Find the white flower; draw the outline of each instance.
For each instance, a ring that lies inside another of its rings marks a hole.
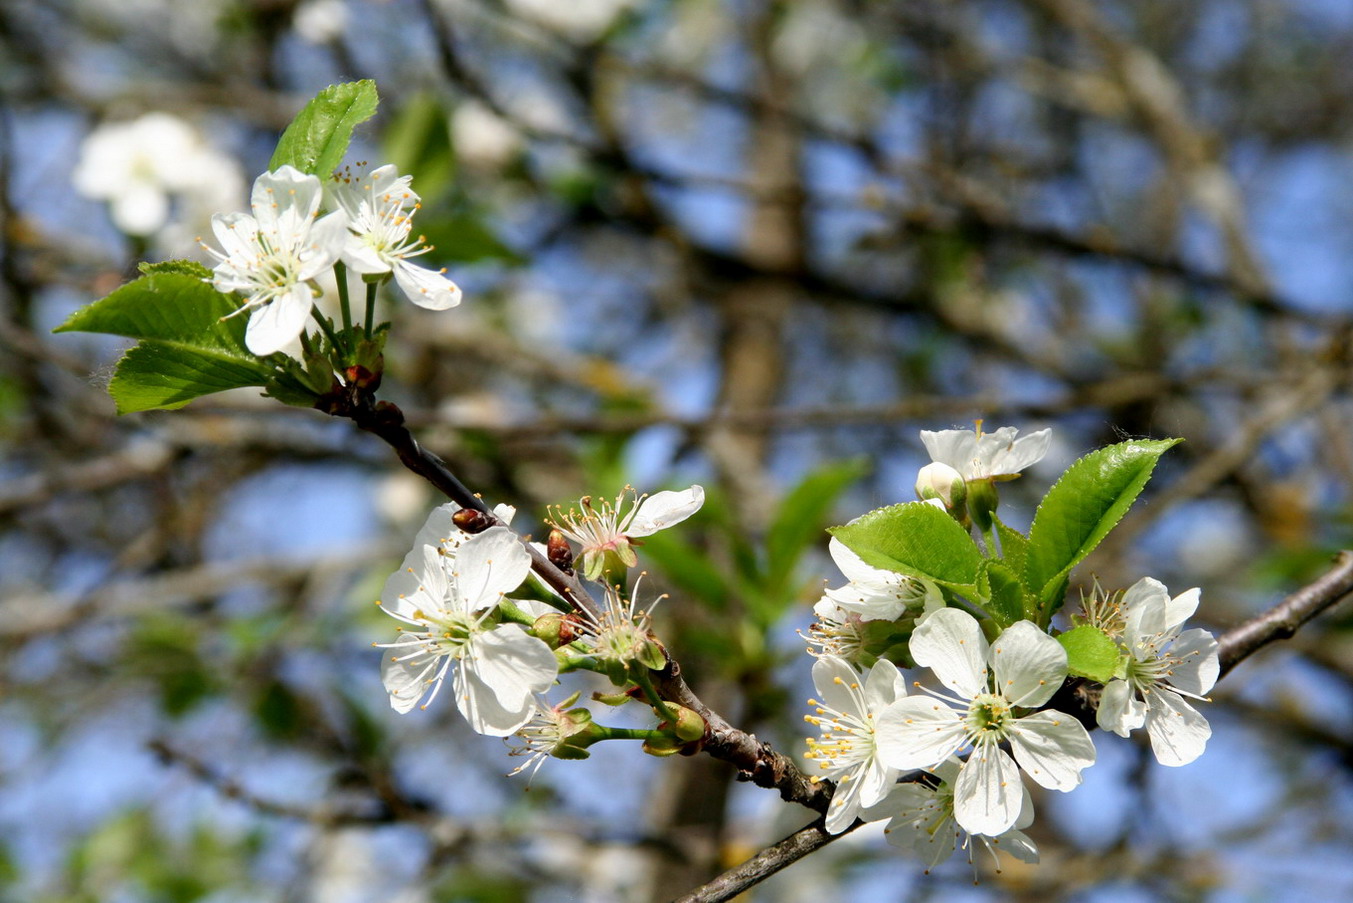
[[[1068,791],[1080,783],[1080,772],[1095,761],[1095,749],[1087,732],[1074,718],[1053,710],[1017,715],[1015,708],[1036,708],[1048,702],[1067,676],[1067,656],[1061,645],[1029,621],[1021,621],[1007,628],[992,645],[987,643],[977,621],[968,613],[947,607],[924,618],[911,636],[910,651],[917,664],[928,667],[958,698],[953,700],[938,693],[900,700],[878,716],[879,745],[886,764],[898,769],[931,768],[968,746],[973,748],[955,783],[955,814],[958,824],[969,833],[999,836],[1015,825],[1021,810],[1019,767],[1045,788]],[[1015,759],[999,747],[1008,740]]]
[[[205,248],[219,262],[214,269],[213,285],[221,292],[240,292],[246,296],[245,310],[252,310],[246,334],[246,344],[251,352],[261,355],[277,352],[300,335],[313,307],[314,294],[309,283],[338,260],[346,233],[344,213],[336,212],[316,220],[322,194],[320,179],[303,173],[288,165],[256,178],[251,195],[251,213],[216,214],[212,219],[212,228],[225,253],[209,247]]]
[[[293,26],[300,38],[310,44],[321,45],[332,42],[340,38],[348,26],[348,16],[346,7],[342,0],[307,0],[293,11]]]
[[[815,620],[806,634],[799,630],[799,634],[808,644],[809,654],[833,656],[844,659],[854,664],[859,664],[859,658],[867,643],[867,631],[861,616],[846,611],[824,596],[814,606]]]
[[[849,581],[844,587],[825,590],[824,598],[845,612],[859,615],[862,620],[894,620],[900,617],[909,609],[934,608],[943,604],[937,588],[913,577],[873,567],[864,562],[857,554],[834,537],[829,542],[829,551],[837,566]]]
[[[666,659],[663,649],[650,635],[651,611],[659,603],[667,598],[665,594],[657,596],[644,611],[639,610],[637,600],[641,579],[636,581],[627,600],[616,587],[608,583],[604,588],[603,607],[598,615],[587,609],[580,611],[572,627],[577,633],[577,642],[586,653],[606,661],[625,666],[635,662],[654,671],[665,667]]]
[[[507,737],[527,722],[535,709],[534,696],[548,688],[557,676],[557,660],[548,646],[513,623],[491,624],[491,614],[504,594],[518,588],[530,568],[530,559],[519,539],[504,528],[496,527],[467,538],[449,550],[428,545],[417,546],[411,556],[415,563],[391,575],[382,592],[382,609],[408,626],[398,641],[386,645],[381,676],[397,712],[409,712],[426,694],[430,704],[452,664],[459,663],[453,678],[457,706],[478,733]]]
[[[475,100],[467,100],[457,105],[452,116],[451,129],[455,147],[457,161],[485,168],[501,166],[521,150],[522,136],[518,130],[485,105]]]
[[[1122,640],[1127,649],[1121,677],[1113,679],[1104,687],[1097,718],[1100,727],[1126,737],[1131,730],[1146,726],[1154,754],[1160,763],[1171,767],[1187,764],[1201,755],[1212,732],[1207,720],[1185,701],[1185,697],[1202,700],[1215,683],[1219,673],[1218,646],[1211,634],[1199,628],[1180,632],[1183,622],[1198,608],[1199,590],[1195,587],[1172,598],[1164,585],[1148,576],[1130,587],[1122,598],[1123,617]]]
[[[917,781],[898,784],[884,800],[863,813],[865,820],[891,819],[885,829],[889,843],[917,855],[926,865],[927,871],[949,858],[960,845],[967,851],[969,864],[973,863],[973,847],[984,848],[998,864],[997,849],[1003,850],[1022,862],[1037,863],[1039,858],[1036,846],[1022,831],[1034,821],[1032,800],[1026,787],[1021,784],[1021,811],[1012,828],[996,837],[968,833],[955,822],[955,783],[962,764],[951,757],[932,770],[936,783]]]
[[[1044,429],[1016,440],[1018,430],[1014,427],[1003,427],[992,433],[982,433],[980,420],[976,430],[921,431],[921,438],[933,461],[953,467],[965,481],[1010,479],[1045,456],[1051,443],[1051,429]]]
[[[427,309],[443,310],[457,306],[463,297],[460,288],[444,275],[444,270],[434,271],[408,262],[432,250],[420,236],[411,236],[412,216],[420,205],[420,198],[411,188],[411,177],[399,175],[394,165],[385,165],[367,173],[360,164],[357,169],[347,168],[333,175],[325,187],[328,207],[345,212],[350,230],[341,258],[354,272],[365,275],[393,274],[397,284],[412,302]]]
[[[632,547],[638,538],[648,536],[681,522],[695,513],[704,503],[704,490],[699,484],[682,491],[663,491],[652,496],[638,497],[633,487],[627,487],[618,495],[614,505],[604,499],[598,509],[588,495],[579,500],[581,511],[574,509],[566,514],[557,506],[549,523],[561,531],[566,538],[579,545],[580,568],[587,579],[596,580],[611,565],[618,563],[626,568],[637,565],[637,557]],[[628,494],[630,507],[626,510],[626,494]]]
[[[127,122],[102,124],[91,131],[81,146],[80,157],[72,175],[73,186],[84,196],[109,202],[113,223],[126,234],[141,236],[156,234],[170,222],[172,199],[181,198],[186,206],[195,209],[203,198],[219,198],[224,191],[230,196],[239,189],[238,167],[233,160],[209,147],[199,131],[183,120],[166,113],[153,112]]]
[[[831,656],[820,656],[813,666],[813,680],[820,699],[807,702],[817,710],[815,714],[805,716],[805,720],[821,729],[821,739],[808,738],[809,751],[805,757],[816,761],[824,776],[836,782],[836,789],[826,818],[825,827],[829,833],[839,833],[851,825],[862,808],[878,803],[888,792],[897,775],[896,770],[882,762],[876,734],[876,719],[879,713],[906,694],[905,683],[896,666],[883,658],[878,661],[861,684],[861,675],[844,660]]]
[[[918,472],[915,488],[918,498],[924,501],[938,501],[947,511],[966,498],[966,485],[962,476],[957,470],[947,464],[937,461],[933,461]]]
[[[555,757],[573,759],[589,758],[585,745],[572,745],[569,741],[592,726],[591,714],[584,708],[573,708],[580,694],[574,693],[564,701],[552,706],[541,700],[536,700],[531,719],[514,734],[516,742],[509,750],[509,756],[525,757],[526,761],[511,771],[509,777],[529,770],[528,783],[547,758]]]

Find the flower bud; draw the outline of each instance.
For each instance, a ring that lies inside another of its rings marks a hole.
[[[567,574],[573,574],[573,552],[562,532],[557,529],[551,529],[546,545],[547,551],[547,556],[550,562]]]
[[[490,517],[483,512],[472,508],[463,508],[452,514],[452,520],[455,525],[465,532],[471,534],[481,533],[491,525]]]
[[[992,521],[992,515],[997,509],[999,502],[999,496],[993,481],[989,480],[972,481],[969,485],[968,500],[968,510],[976,526],[984,532],[991,529]]]
[[[919,471],[915,487],[918,498],[922,500],[939,499],[949,511],[961,510],[967,495],[967,485],[959,472],[945,463],[932,462]]]
[[[676,712],[677,717],[675,725],[669,725],[676,736],[683,741],[690,742],[701,740],[705,735],[707,728],[705,720],[697,713],[691,709],[673,704],[668,704],[667,708]]]

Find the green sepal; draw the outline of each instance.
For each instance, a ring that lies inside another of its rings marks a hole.
[[[1056,638],[1067,652],[1069,673],[1075,676],[1083,677],[1105,684],[1114,677],[1123,655],[1117,643],[1097,627],[1085,624],[1060,634]]]

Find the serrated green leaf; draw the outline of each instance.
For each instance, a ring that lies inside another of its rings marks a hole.
[[[199,262],[185,259],[158,262],[138,262],[138,271],[144,275],[152,275],[166,273],[173,273],[191,276],[204,280],[210,280],[213,272]]]
[[[1117,444],[1088,454],[1073,464],[1050,490],[1039,507],[1030,530],[1023,581],[1038,598],[1044,621],[1060,606],[1067,578],[1072,568],[1087,556],[1125,515],[1147,482],[1161,454],[1181,439],[1164,440],[1135,440]]]
[[[844,491],[867,471],[867,462],[859,460],[829,465],[809,474],[782,500],[775,513],[766,538],[767,566],[767,586],[782,588],[792,575],[795,567],[806,549],[823,538],[823,528],[832,506]]]
[[[992,559],[983,559],[979,573],[978,593],[986,602],[979,602],[996,623],[1003,628],[1026,618],[1025,590],[1016,573],[1002,562]]]
[[[81,331],[118,335],[142,340],[120,360],[109,388],[120,413],[177,408],[196,397],[233,388],[266,385],[274,370],[246,349],[244,338],[246,324],[244,317],[226,317],[240,309],[240,300],[218,292],[196,275],[169,268],[135,280],[92,305],[75,312],[56,332]]]
[[[1001,546],[1001,559],[1015,574],[1023,574],[1027,556],[1028,540],[1023,534],[1005,524],[997,517],[993,516],[993,520]]]
[[[1068,671],[1073,675],[1087,678],[1102,683],[1107,683],[1113,676],[1121,655],[1118,645],[1100,629],[1087,624],[1078,626],[1055,637],[1068,653]]]
[[[945,512],[929,504],[912,502],[875,510],[847,525],[833,528],[828,531],[871,566],[928,579],[970,597],[975,593],[982,557],[968,533]]]
[[[269,164],[269,171],[275,171],[283,165],[290,165],[304,172],[325,178],[341,164],[356,126],[373,116],[379,103],[375,84],[371,79],[330,86],[321,91],[301,110],[282,135]]]
[[[197,397],[236,388],[263,385],[266,379],[255,366],[230,359],[198,353],[180,346],[146,340],[133,347],[119,361],[108,388],[119,414],[161,409],[170,410],[182,407]]]

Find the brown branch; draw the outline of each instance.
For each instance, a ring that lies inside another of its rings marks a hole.
[[[678,664],[669,657],[666,669],[654,673],[654,681],[662,698],[693,710],[703,718],[708,728],[700,748],[711,756],[736,766],[740,778],[768,789],[777,789],[784,800],[799,803],[820,813],[825,812],[832,793],[831,783],[810,781],[791,759],[755,737],[732,726],[718,713],[704,704],[685,682]],[[387,402],[376,403],[372,393],[377,380],[368,379],[337,387],[318,400],[315,408],[331,415],[350,419],[360,428],[377,436],[392,447],[405,467],[421,476],[458,505],[484,513],[489,525],[501,524],[481,498],[464,486],[439,457],[422,447],[411,434],[398,407]],[[528,542],[534,573],[580,611],[597,615],[597,605],[576,574],[564,572]]]
[[[819,820],[760,852],[742,864],[721,874],[716,878],[688,894],[676,899],[673,903],[719,903],[730,899],[793,863],[864,824],[859,820],[837,835],[827,833]]]
[[[1289,595],[1279,604],[1243,624],[1228,631],[1219,638],[1219,654],[1222,677],[1246,658],[1270,643],[1292,637],[1302,625],[1353,593],[1353,551],[1345,550],[1336,555],[1334,567],[1315,581]]]

